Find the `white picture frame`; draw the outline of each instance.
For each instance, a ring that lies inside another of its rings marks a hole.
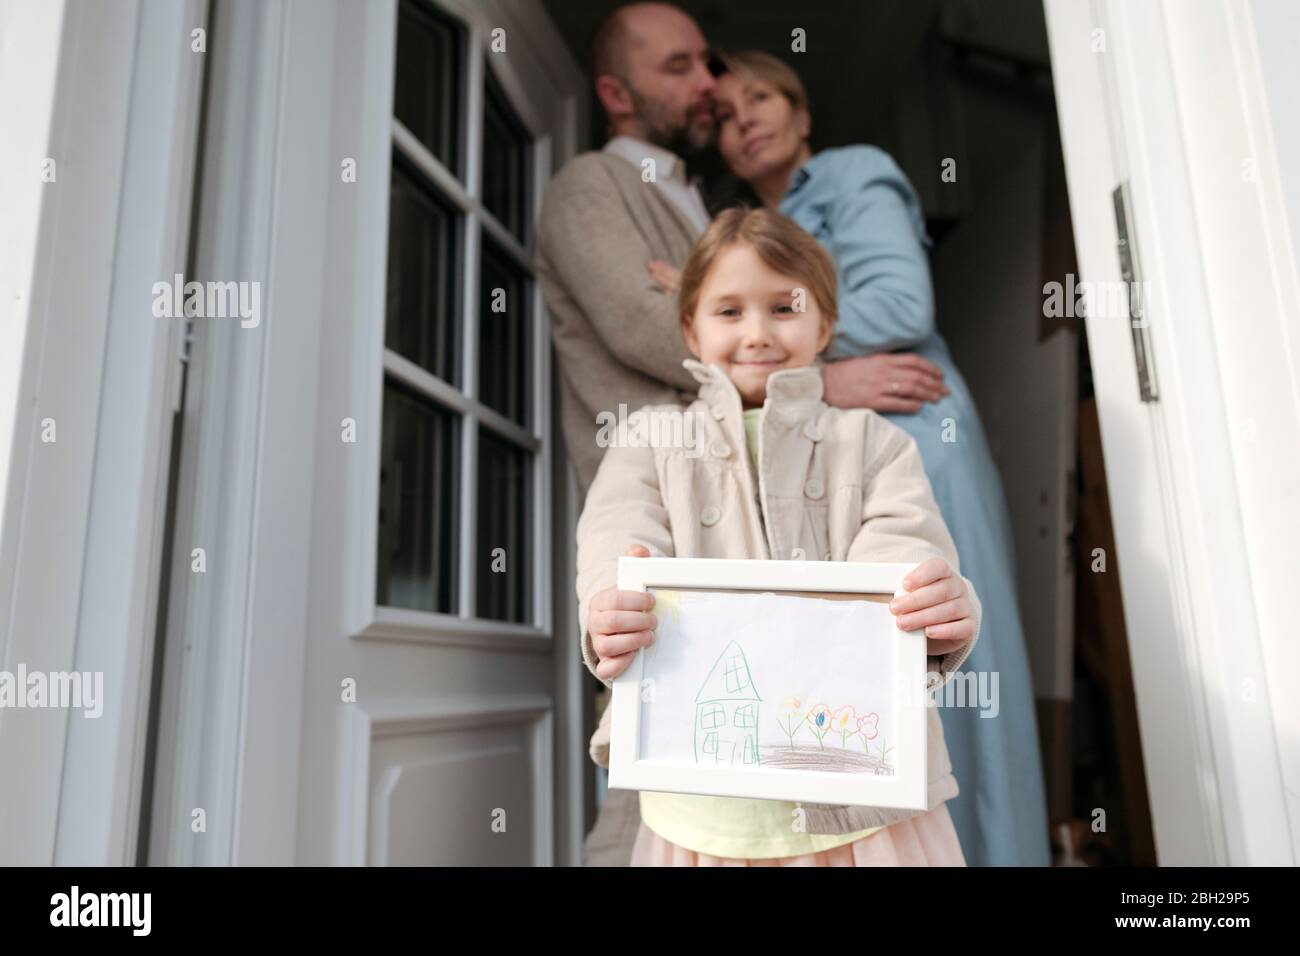
[[[895,737],[898,756],[891,775],[807,769],[666,764],[640,759],[644,652],[638,652],[630,666],[613,683],[609,788],[919,810],[927,809],[927,725],[930,696],[926,691],[926,640],[922,631],[902,632],[895,624],[892,630],[900,645],[893,661]],[[833,595],[840,599],[858,594],[869,600],[886,601],[903,592],[901,579],[916,566],[902,563],[734,560],[730,559],[620,557],[617,584],[620,589],[645,591],[654,588],[711,591],[797,592],[799,596]]]

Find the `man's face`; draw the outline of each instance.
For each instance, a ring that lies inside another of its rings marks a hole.
[[[640,123],[645,139],[678,154],[689,155],[712,145],[716,129],[713,99],[714,79],[708,68],[709,52],[705,39],[692,18],[671,7],[650,7],[636,12],[628,24],[633,37],[628,54],[628,83],[633,112]]]

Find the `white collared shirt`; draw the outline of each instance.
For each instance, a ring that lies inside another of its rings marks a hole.
[[[604,147],[605,152],[622,157],[641,169],[646,158],[654,160],[655,184],[673,204],[679,208],[701,233],[706,229],[711,219],[695,181],[687,181],[684,161],[677,155],[656,145],[629,136],[621,135],[613,138]]]

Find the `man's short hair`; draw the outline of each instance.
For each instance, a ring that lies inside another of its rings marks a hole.
[[[626,81],[628,73],[628,50],[632,37],[626,22],[625,5],[614,10],[597,25],[592,35],[589,54],[589,66],[592,81],[603,75],[612,75]]]
[[[588,65],[592,81],[603,75],[613,75],[627,82],[628,76],[628,52],[633,40],[633,35],[627,24],[626,10],[634,3],[625,3],[614,10],[598,23],[592,34],[588,47]],[[710,70],[716,77],[726,70],[725,66],[719,57],[711,50]],[[641,2],[654,2],[660,5],[672,7],[689,16],[687,12],[676,5],[662,0],[641,0]]]

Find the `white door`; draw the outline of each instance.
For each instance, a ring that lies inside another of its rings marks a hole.
[[[557,481],[548,327],[530,265],[533,227],[550,170],[571,153],[586,90],[538,4],[476,4],[439,0],[302,2],[221,4],[215,21],[196,272],[263,283],[260,326],[201,325],[194,344],[176,548],[183,586],[173,594],[151,859],[179,863],[547,864],[572,861],[578,842],[554,807],[582,804],[556,757],[578,739],[565,672],[574,652],[567,636],[568,569],[552,565],[556,536],[568,541],[568,522],[555,517],[569,490]],[[205,548],[202,573],[190,567],[198,547]]]
[[[1196,3],[1047,0],[1045,7],[1081,280],[1092,283],[1140,282],[1140,311],[1088,315],[1087,323],[1158,856],[1161,864],[1293,864],[1300,855],[1300,751],[1293,740],[1300,713],[1284,685],[1299,663],[1289,604],[1297,572],[1295,540],[1300,479],[1300,355],[1294,345],[1300,318],[1296,257],[1287,229],[1282,178],[1268,112],[1269,99],[1293,109],[1294,88],[1265,87],[1256,43],[1261,12],[1274,17],[1268,29],[1300,36],[1300,13],[1244,0],[1204,0]]]

